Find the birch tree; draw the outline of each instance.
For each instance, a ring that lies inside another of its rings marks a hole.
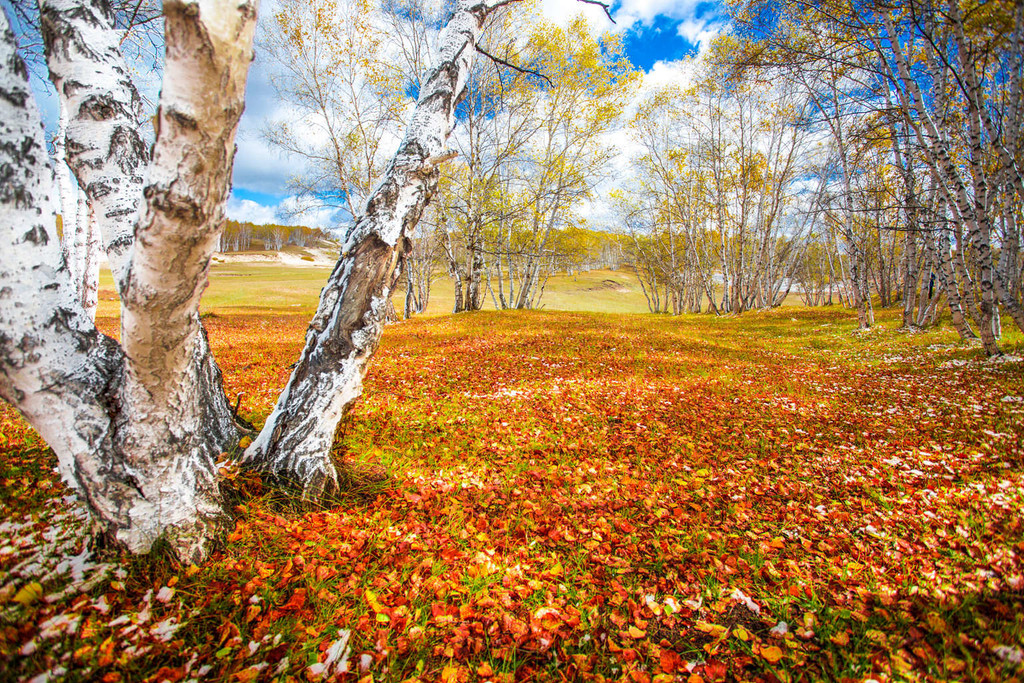
[[[440,164],[455,155],[447,150],[447,141],[454,122],[455,107],[462,93],[472,64],[476,41],[489,14],[506,3],[489,4],[473,0],[461,0],[439,37],[439,54],[423,85],[403,142],[353,225],[342,248],[342,255],[331,273],[306,336],[304,348],[284,390],[258,436],[244,453],[244,464],[277,480],[291,483],[312,498],[338,485],[338,467],[329,455],[337,426],[346,410],[361,393],[366,367],[381,337],[388,303],[409,246],[408,231],[417,223],[437,186]]]
[[[53,187],[39,118],[6,16],[0,26],[0,166],[4,174],[0,236],[9,254],[0,267],[0,395],[15,406],[56,452],[64,478],[78,490],[102,534],[132,552],[145,552],[163,541],[184,561],[200,561],[226,520],[215,471],[215,458],[237,442],[237,433],[198,314],[198,303],[221,230],[255,22],[255,4],[226,4],[209,0],[171,0],[165,5],[166,63],[152,155],[120,121],[128,120],[136,99],[119,53],[108,7],[102,0],[45,2],[50,59],[68,61],[63,90],[69,113],[68,137],[89,161],[74,169],[83,188],[102,188],[123,211],[108,211],[104,240],[122,299],[121,344],[99,334],[77,297],[55,236],[55,217],[47,209]],[[403,142],[352,228],[307,334],[305,348],[272,415],[245,455],[244,464],[314,495],[337,483],[337,469],[328,455],[338,421],[361,389],[363,373],[381,334],[391,292],[409,246],[409,236],[436,188],[439,164],[453,156],[445,147],[482,25],[494,11],[509,4],[461,0],[442,33],[438,58],[426,78]],[[145,168],[145,179],[136,183],[135,172]]]
[[[521,160],[522,226],[517,232],[505,231],[508,241],[495,250],[508,255],[508,308],[527,309],[536,307],[556,254],[552,247],[559,230],[574,224],[574,209],[586,199],[602,177],[613,154],[613,148],[602,138],[617,121],[637,84],[636,74],[625,57],[622,43],[610,35],[595,40],[583,18],[579,17],[564,28],[548,25],[539,27],[531,37],[531,48],[538,57],[534,64],[546,80],[538,84],[535,110],[538,126]]]
[[[0,44],[4,98],[0,98],[0,167],[4,167],[2,237],[7,253],[0,268],[0,396],[15,406],[56,452],[63,478],[78,491],[100,531],[116,544],[141,553],[164,540],[180,558],[195,561],[204,556],[213,533],[225,522],[215,472],[215,458],[236,440],[235,426],[196,311],[223,216],[234,150],[234,134],[242,112],[256,7],[247,2],[229,6],[208,0],[168,2],[165,6],[166,63],[151,164],[131,118],[138,100],[117,45],[119,41],[107,3],[54,0],[40,6],[49,65],[68,112],[68,156],[80,186],[90,195],[122,299],[122,344],[100,335],[80,301],[56,238],[54,216],[46,211],[53,190],[40,121],[14,37],[4,15]]]
[[[280,117],[266,126],[263,133],[271,144],[306,162],[306,172],[290,180],[295,190],[307,200],[307,205],[340,207],[347,215],[355,217],[376,185],[394,148],[403,109],[403,75],[389,57],[389,37],[380,23],[375,6],[368,0],[282,0],[272,16],[261,44],[276,68],[271,73],[271,82],[280,99],[292,110],[289,115]]]
[[[815,63],[844,72],[854,63],[867,96],[856,103],[863,110],[898,116],[905,149],[894,150],[894,163],[907,181],[909,169],[923,169],[933,192],[927,214],[910,217],[923,234],[927,256],[945,291],[958,332],[965,338],[974,336],[964,319],[973,319],[986,354],[998,355],[999,309],[1011,315],[1019,327],[1024,325],[1024,308],[1020,299],[1019,241],[1017,221],[1024,196],[1020,159],[1024,119],[1021,114],[1024,14],[1020,3],[904,0],[887,4],[847,2],[823,3],[788,2],[777,5],[778,12],[763,13],[765,2],[752,0],[737,14],[741,25],[752,27],[754,62],[785,62],[802,68]],[[904,182],[907,198],[921,198],[916,185]],[[915,294],[912,287],[903,287],[907,300]],[[952,255],[946,236],[952,236]]]

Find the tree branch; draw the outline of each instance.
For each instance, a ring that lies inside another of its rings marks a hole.
[[[601,7],[604,11],[608,19],[614,24],[616,23],[611,14],[609,4],[605,3],[600,0],[577,0],[581,3],[595,5]]]
[[[533,75],[542,78],[547,82],[549,86],[553,87],[553,83],[549,77],[535,70],[519,66],[508,61],[493,55],[486,51],[480,45],[476,45],[476,49],[479,53],[488,58],[494,63],[502,65],[519,73]]]

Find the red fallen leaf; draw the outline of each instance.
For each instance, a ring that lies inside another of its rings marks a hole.
[[[218,629],[219,640],[219,644],[223,645],[228,642],[241,639],[239,629],[232,621],[224,621]]]
[[[711,659],[704,665],[704,673],[710,680],[723,680],[726,675],[727,667],[725,663],[719,660]]]
[[[620,531],[627,534],[632,533],[636,530],[636,527],[627,521],[623,520],[616,520],[613,525]]]
[[[305,588],[300,588],[295,591],[287,603],[280,608],[283,612],[297,611],[306,605],[307,591]]]
[[[153,677],[154,680],[163,681],[167,681],[170,683],[175,683],[185,677],[184,669],[179,668],[161,667]]]
[[[674,673],[682,662],[678,654],[672,650],[663,647],[660,651],[660,667],[662,671],[669,674]]]
[[[440,554],[443,560],[447,562],[451,562],[460,559],[464,557],[464,553],[454,548],[449,547],[442,550]]]
[[[248,683],[254,680],[259,676],[260,670],[254,666],[251,666],[243,670],[234,674],[233,678],[241,683]],[[157,680],[163,680],[159,676]]]

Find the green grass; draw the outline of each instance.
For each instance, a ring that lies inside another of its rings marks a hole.
[[[276,313],[312,313],[317,306],[319,294],[331,271],[331,267],[309,266],[298,267],[278,264],[253,262],[249,263],[216,263],[211,266],[209,285],[203,296],[201,310],[205,313],[225,314],[253,312]],[[649,313],[648,305],[636,277],[626,269],[620,270],[598,270],[572,275],[560,274],[550,277],[540,302],[541,310],[607,313]],[[424,315],[444,315],[450,313],[454,304],[454,281],[446,275],[439,273],[432,285],[429,303]],[[117,297],[109,269],[102,269],[100,276],[100,303],[98,315],[108,317],[117,315]],[[404,282],[400,282],[392,299],[400,316],[404,310]],[[490,291],[485,291],[483,310],[496,310],[494,299]],[[795,296],[787,298],[786,306],[800,304]]]

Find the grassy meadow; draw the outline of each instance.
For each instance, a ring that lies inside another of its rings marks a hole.
[[[604,272],[553,280],[542,311],[443,315],[452,302],[447,282],[437,283],[429,314],[389,326],[366,381],[365,394],[341,426],[337,455],[389,474],[384,482],[366,479],[323,506],[300,504],[247,475],[225,470],[236,527],[204,566],[179,566],[164,558],[90,557],[83,553],[83,522],[67,504],[51,452],[7,405],[0,406],[0,680],[179,681],[628,681],[1024,681],[1024,362],[987,362],[946,327],[915,333],[899,331],[896,311],[881,311],[876,329],[856,334],[850,310],[787,308],[735,317],[651,315],[628,273]],[[327,270],[246,264],[217,266],[202,308],[231,402],[241,395],[241,413],[257,424],[266,418],[301,347],[307,320]],[[98,324],[116,334],[116,308],[104,300]],[[1024,340],[1007,326],[1004,348],[1020,355]]]
[[[271,312],[311,314],[316,308],[320,290],[330,274],[330,267],[307,266],[297,267],[273,263],[248,262],[214,264],[211,268],[210,284],[203,297],[202,310],[207,313],[222,314]],[[636,278],[626,270],[596,270],[571,276],[560,274],[550,279],[541,302],[543,310],[579,311],[613,313],[648,313],[647,304]],[[441,315],[450,313],[454,303],[453,281],[449,276],[439,274],[433,284],[426,315]],[[99,317],[109,317],[118,315],[117,296],[109,270],[102,270],[100,278],[100,294]],[[400,283],[394,295],[394,304],[400,315],[404,309],[404,283]],[[483,310],[496,310],[491,295],[487,292]]]

